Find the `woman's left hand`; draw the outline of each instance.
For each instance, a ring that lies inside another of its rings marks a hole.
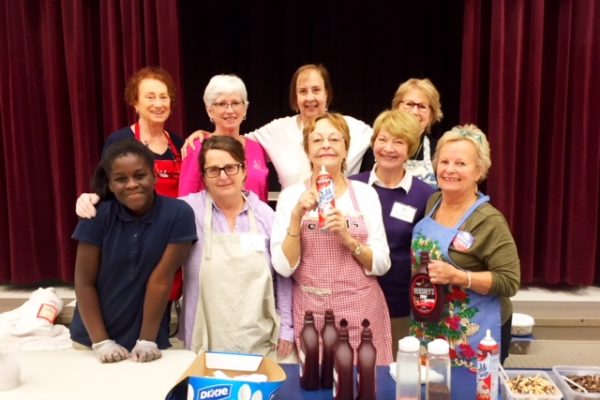
[[[453,266],[443,261],[439,260],[432,260],[429,264],[428,269],[429,273],[432,283],[445,285],[454,282],[454,277],[458,270]]]
[[[332,209],[325,220],[325,223],[322,229],[325,231],[329,231],[333,233],[337,236],[339,240],[345,243],[352,239],[348,229],[347,220],[344,214],[338,209]]]

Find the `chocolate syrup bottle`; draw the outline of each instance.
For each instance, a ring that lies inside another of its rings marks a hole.
[[[334,374],[333,396],[334,400],[354,400],[354,370],[353,349],[349,342],[348,329],[348,322],[343,318],[339,323],[338,338],[334,353]]]
[[[411,313],[414,320],[422,322],[437,322],[441,319],[445,306],[446,299],[445,292],[445,285],[436,285],[432,283],[428,271],[428,266],[430,259],[428,252],[420,252],[420,266],[418,271],[412,278],[410,288],[410,297]]]
[[[318,333],[314,324],[314,319],[312,311],[305,311],[304,324],[300,334],[300,347],[299,351],[300,371],[300,386],[306,390],[314,390],[319,389],[319,340]]]
[[[362,322],[363,329],[361,335],[361,341],[357,351],[357,366],[358,374],[357,376],[358,392],[357,400],[376,400],[376,349],[372,341],[372,332],[370,328],[370,323],[366,318]]]
[[[324,324],[321,330],[321,335],[323,347],[320,378],[321,388],[327,388],[329,389],[333,387],[333,374],[334,350],[337,339],[337,331],[335,325],[335,317],[332,310],[325,310]]]

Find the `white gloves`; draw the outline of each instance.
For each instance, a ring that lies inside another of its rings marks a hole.
[[[131,357],[132,361],[147,362],[152,361],[161,357],[162,353],[158,348],[156,343],[154,342],[143,340],[137,340],[135,347],[131,350]]]
[[[100,342],[92,344],[92,348],[99,360],[103,363],[118,362],[127,359],[129,356],[129,352],[125,348],[118,344],[113,340],[107,339]]]
[[[99,201],[100,199],[98,195],[94,193],[82,193],[78,198],[76,202],[76,213],[79,217],[88,219],[96,217],[96,210],[95,206]]]

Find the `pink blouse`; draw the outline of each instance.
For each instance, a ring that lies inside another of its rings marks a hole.
[[[264,202],[268,202],[268,170],[265,153],[260,144],[248,138],[245,138],[245,149],[247,177],[245,185],[246,190],[254,192]],[[204,186],[201,175],[199,158],[202,147],[201,142],[195,141],[196,149],[188,152],[188,156],[184,158],[181,166],[179,182],[179,196],[183,196],[204,190]]]

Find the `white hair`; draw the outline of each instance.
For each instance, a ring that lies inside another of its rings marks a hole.
[[[248,100],[247,91],[244,82],[237,76],[232,74],[228,75],[221,74],[213,76],[205,88],[203,99],[206,107],[211,106],[220,95],[239,94],[246,105],[249,103]]]

